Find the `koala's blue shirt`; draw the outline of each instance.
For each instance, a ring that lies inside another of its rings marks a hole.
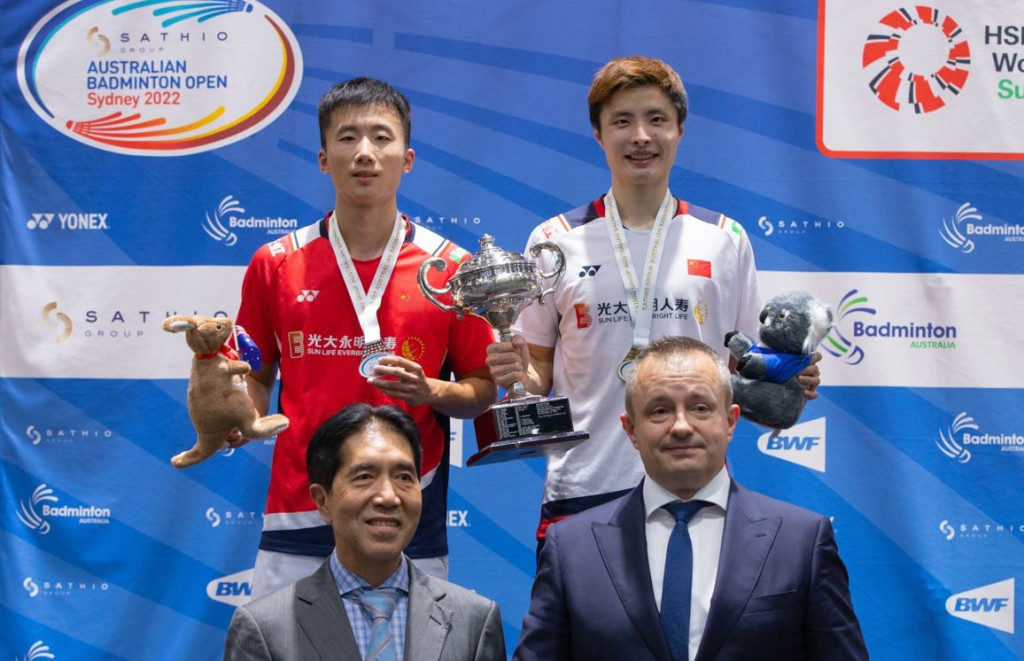
[[[761,380],[776,383],[782,383],[795,376],[811,363],[812,355],[807,355],[778,352],[770,348],[755,343],[750,349],[748,353],[762,354],[766,360],[767,375]]]

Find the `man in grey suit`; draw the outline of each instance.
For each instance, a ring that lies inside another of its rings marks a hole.
[[[644,466],[646,477],[629,494],[550,526],[541,554],[530,605],[514,657],[515,661],[651,661],[866,661],[868,655],[851,600],[846,569],[839,556],[828,518],[744,489],[732,479],[725,465],[726,451],[740,413],[732,398],[729,370],[709,346],[690,338],[665,336],[642,351],[626,389],[626,410],[621,421]]]
[[[321,517],[333,528],[335,551],[313,575],[237,609],[229,629],[224,658],[228,660],[319,660],[386,661],[404,659],[411,661],[505,661],[506,656],[500,611],[494,602],[465,589],[422,573],[402,553],[417,528],[421,509],[420,476],[421,449],[418,429],[412,419],[397,407],[354,404],[344,408],[321,425],[310,442],[306,458],[311,493]]]

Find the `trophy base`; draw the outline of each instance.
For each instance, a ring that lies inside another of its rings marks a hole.
[[[466,461],[466,466],[483,465],[540,456],[545,456],[554,451],[562,451],[573,447],[590,437],[587,431],[566,431],[534,436],[526,436],[515,439],[496,441],[485,447]]]
[[[480,463],[490,463],[545,454],[569,448],[590,437],[587,432],[574,430],[568,400],[564,397],[551,398],[535,396],[516,399],[507,399],[491,407],[486,413],[475,420],[475,429],[479,452],[467,461],[468,466]]]

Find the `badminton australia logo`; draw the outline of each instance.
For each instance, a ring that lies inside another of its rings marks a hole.
[[[965,35],[956,20],[935,8],[917,5],[912,9],[900,8],[890,12],[880,19],[877,31],[868,35],[862,48],[862,67],[870,74],[869,89],[879,101],[893,110],[923,114],[938,110],[962,91],[968,78],[971,62],[971,50]]]
[[[239,239],[234,229],[251,229],[264,230],[267,235],[280,235],[288,233],[298,227],[298,219],[293,218],[245,216],[246,210],[239,201],[231,195],[226,195],[212,213],[207,212],[202,227],[205,233],[214,240],[227,246],[234,246]]]
[[[856,320],[859,315],[876,315],[876,309],[867,306],[868,301],[867,297],[860,295],[857,289],[853,289],[846,294],[834,308],[836,312],[835,322],[821,346],[824,351],[850,365],[856,365],[862,362],[865,356],[863,349],[856,342],[856,333],[851,340],[849,326],[853,325],[853,331],[857,330],[857,324],[864,323]],[[852,322],[846,322],[847,318],[853,318]],[[844,335],[843,329],[848,329]]]
[[[966,463],[972,459],[972,447],[975,452],[998,448],[999,452],[1012,452],[1017,453],[1024,452],[1024,434],[1012,433],[999,433],[981,432],[974,419],[965,412],[961,412],[945,430],[939,429],[939,438],[935,441],[938,448],[944,455],[961,463]]]
[[[110,524],[111,510],[107,508],[88,505],[82,506],[56,505],[58,498],[46,484],[40,484],[33,492],[31,497],[28,501],[20,499],[17,515],[20,521],[31,530],[35,531],[42,535],[48,534],[51,529],[50,519],[54,518],[77,519],[78,524]]]
[[[24,657],[15,657],[15,661],[37,661],[41,659],[55,660],[57,657],[51,652],[50,647],[40,640],[32,644]]]
[[[1006,242],[1024,242],[1024,225],[1016,225],[1005,223],[984,222],[984,217],[969,203],[965,203],[959,207],[954,217],[948,220],[943,217],[941,229],[939,231],[940,236],[947,245],[966,254],[971,253],[976,248],[975,239],[1001,238]]]

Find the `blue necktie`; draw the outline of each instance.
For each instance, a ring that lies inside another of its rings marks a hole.
[[[674,661],[689,661],[690,605],[691,601],[693,552],[687,523],[698,510],[711,503],[703,501],[672,502],[664,506],[677,520],[670,536],[667,551],[664,575],[660,617],[662,628],[671,651]]]
[[[397,604],[398,592],[392,588],[383,588],[379,589],[365,589],[354,597],[372,618],[371,630],[366,652],[365,661],[396,661],[397,656],[393,639],[390,628],[390,619]]]

